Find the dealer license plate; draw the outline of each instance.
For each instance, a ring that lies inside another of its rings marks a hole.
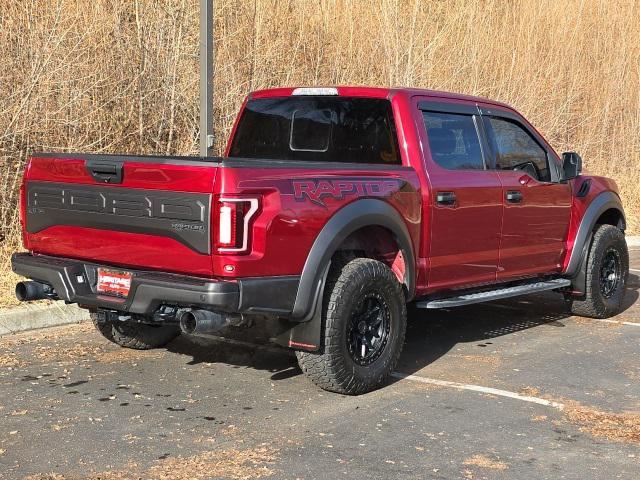
[[[122,297],[127,297],[129,293],[133,276],[134,275],[130,272],[121,271],[101,268],[98,268],[97,291],[100,293]]]

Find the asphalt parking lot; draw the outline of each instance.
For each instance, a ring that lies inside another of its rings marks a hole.
[[[166,349],[142,352],[121,349],[103,339],[87,323],[0,338],[0,478],[60,479],[207,478],[411,478],[476,479],[511,478],[560,479],[615,478],[636,479],[640,477],[640,250],[634,250],[624,313],[607,322],[569,317],[560,295],[548,293],[437,312],[411,311],[406,347],[392,385],[356,398],[319,391],[301,373],[289,351],[210,339],[178,338]]]

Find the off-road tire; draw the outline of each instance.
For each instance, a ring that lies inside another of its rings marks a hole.
[[[316,385],[325,390],[343,394],[354,395],[366,393],[383,385],[395,367],[402,350],[405,336],[407,311],[404,292],[393,272],[382,262],[366,258],[357,258],[331,268],[323,296],[323,337],[320,352],[296,352],[297,359],[302,370]],[[378,295],[383,299],[388,315],[387,320],[389,328],[383,348],[377,357],[369,365],[360,365],[350,356],[348,344],[348,330],[352,315],[360,300],[368,295]]]
[[[629,266],[628,250],[623,232],[619,229],[611,225],[600,225],[595,232],[588,254],[586,272],[586,291],[584,296],[580,298],[568,298],[571,312],[575,315],[586,317],[602,319],[610,317],[620,313],[625,292]],[[606,254],[612,250],[616,253],[620,266],[620,276],[614,291],[608,298],[603,295],[601,287],[601,270]]]
[[[179,335],[180,331],[177,327],[169,326],[158,326],[146,324],[129,322],[99,321],[97,314],[91,313],[91,318],[96,329],[108,340],[123,347],[138,350],[145,350],[162,347],[167,344]]]

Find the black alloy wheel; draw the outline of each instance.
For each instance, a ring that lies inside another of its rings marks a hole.
[[[600,289],[604,298],[610,298],[615,292],[620,281],[622,268],[621,267],[620,255],[618,251],[612,248],[611,248],[605,253],[600,270]]]
[[[363,297],[354,309],[347,327],[347,338],[349,354],[355,363],[362,366],[368,365],[378,358],[387,344],[390,330],[390,316],[389,307],[381,294],[372,292]]]

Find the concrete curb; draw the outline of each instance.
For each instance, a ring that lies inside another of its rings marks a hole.
[[[85,310],[79,308],[75,305],[56,304],[49,305],[26,305],[22,307],[0,310],[0,336],[24,331],[64,325],[85,321],[89,319],[89,313]]]

